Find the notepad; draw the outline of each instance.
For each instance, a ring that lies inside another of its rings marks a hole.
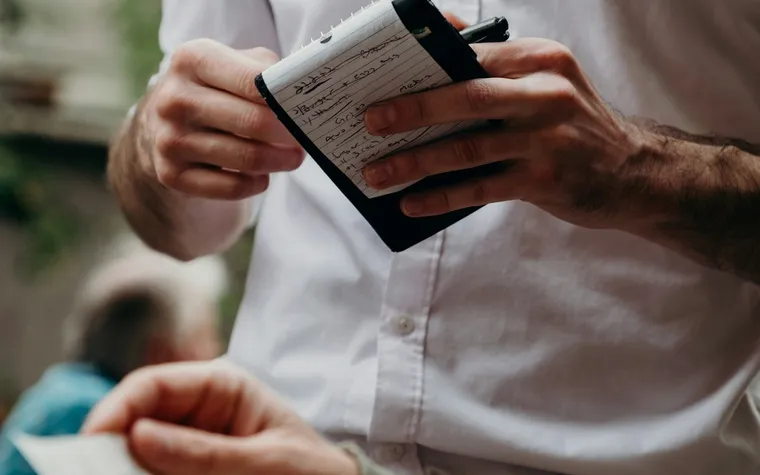
[[[125,438],[117,435],[78,436],[39,437],[23,434],[17,434],[13,439],[14,443],[33,469],[39,475],[150,475],[138,466],[130,456]]]
[[[402,95],[417,93],[456,82],[488,77],[469,44],[446,19],[430,0],[380,0],[351,16],[330,31],[266,70],[256,78],[256,86],[272,110],[328,177],[367,221],[386,245],[394,252],[400,252],[430,237],[474,212],[477,208],[455,211],[438,217],[410,218],[401,211],[400,201],[407,193],[422,192],[456,184],[494,171],[494,164],[434,176],[381,191],[368,187],[361,174],[366,165],[403,150],[417,147],[484,124],[477,122],[454,123],[424,128],[406,133],[380,137],[369,134],[364,124],[364,113],[370,105]],[[509,27],[505,18],[499,25]]]
[[[368,197],[372,198],[395,192],[408,187],[410,183],[386,190],[378,191],[368,187],[363,178],[362,171],[367,164],[400,150],[420,145],[475,125],[471,123],[450,124],[430,127],[403,134],[381,137],[370,135],[364,124],[363,115],[369,105],[387,99],[449,84],[453,80],[421,45],[400,19],[390,0],[376,2],[337,26],[330,32],[264,72],[263,78],[270,92],[285,112],[322,153]],[[422,30],[417,36],[426,34]]]

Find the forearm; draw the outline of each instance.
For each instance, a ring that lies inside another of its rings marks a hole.
[[[139,125],[139,109],[134,118],[128,121],[111,146],[108,168],[108,180],[127,220],[135,232],[150,247],[181,260],[187,260],[224,250],[236,240],[244,230],[249,218],[249,201],[217,201],[193,197],[168,189],[159,183],[150,167],[141,164],[149,163],[150,141]]]
[[[645,143],[642,153],[627,163],[620,201],[630,199],[634,204],[630,222],[626,230],[667,247],[710,267],[725,271],[760,284],[760,146],[736,139],[696,136],[672,128],[639,123]]]

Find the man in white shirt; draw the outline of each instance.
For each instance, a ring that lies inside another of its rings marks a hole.
[[[252,79],[269,65],[362,6],[365,0],[165,0],[161,42],[167,58],[152,87],[114,145],[109,166],[110,181],[132,226],[151,246],[185,260],[224,250],[255,216],[259,225],[247,290],[228,356],[270,387],[321,433],[335,440],[355,439],[377,461],[401,473],[565,474],[760,474],[760,426],[755,405],[745,392],[760,366],[760,147],[760,3],[746,0],[632,2],[625,0],[440,0],[437,5],[469,22],[500,14],[510,19],[514,40],[502,45],[477,47],[479,58],[493,77],[404,98],[367,112],[367,126],[380,135],[466,118],[506,119],[510,126],[401,154],[364,174],[378,188],[415,178],[504,159],[516,160],[507,173],[403,202],[409,215],[429,215],[478,204],[492,203],[452,227],[403,253],[391,254],[358,213],[303,152],[259,97]]]

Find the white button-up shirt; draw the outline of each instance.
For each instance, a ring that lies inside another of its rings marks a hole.
[[[451,228],[396,256],[388,251],[355,209],[309,159],[297,172],[277,176],[263,200],[247,290],[228,354],[277,390],[310,422],[329,437],[361,439],[375,459],[400,472],[414,474],[511,474],[562,473],[584,475],[699,475],[760,473],[760,430],[753,401],[744,394],[760,363],[760,291],[755,285],[703,267],[658,246],[621,232],[583,229],[563,222],[526,203],[491,204]],[[643,116],[697,133],[712,133],[760,141],[760,2],[751,0],[667,0],[636,2],[628,0],[441,0],[437,4],[471,22],[496,15],[508,16],[515,37],[538,36],[558,40],[571,48],[604,97],[625,114]],[[237,48],[267,46],[286,55],[364,5],[363,0],[166,0],[161,40],[167,55],[185,40],[208,36]]]

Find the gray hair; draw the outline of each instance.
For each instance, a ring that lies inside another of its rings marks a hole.
[[[149,345],[158,339],[176,347],[186,340],[187,334],[195,329],[205,307],[211,311],[227,287],[227,274],[222,260],[217,257],[207,257],[188,263],[183,263],[149,249],[134,239],[129,238],[118,243],[103,264],[91,273],[78,297],[72,312],[64,323],[64,347],[68,357],[76,361],[89,363],[117,380],[145,364]]]

